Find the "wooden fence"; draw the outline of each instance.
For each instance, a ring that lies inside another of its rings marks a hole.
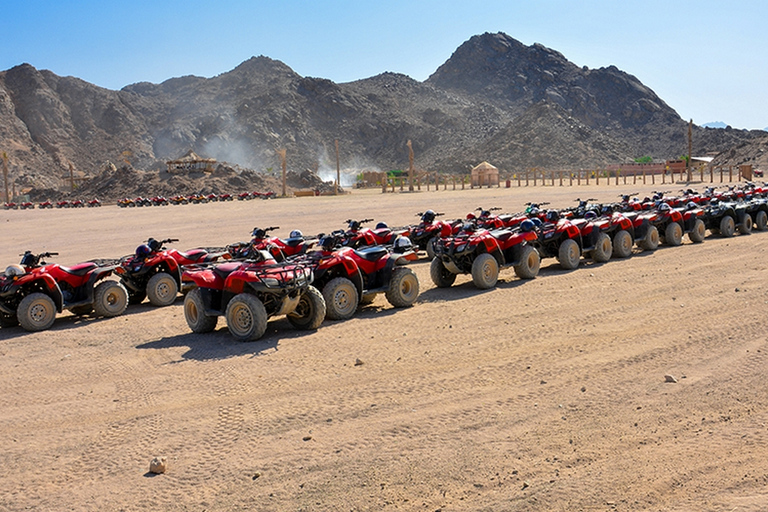
[[[753,173],[751,165],[717,167],[704,165],[690,170],[662,169],[629,169],[553,170],[530,169],[520,173],[508,174],[500,180],[498,187],[567,186],[609,185],[686,184],[696,183],[709,184],[739,182],[752,179]],[[453,190],[478,187],[472,187],[470,176],[443,175],[435,172],[423,174],[413,181],[414,190]],[[382,192],[409,191],[408,177],[403,178],[390,178],[381,183]]]

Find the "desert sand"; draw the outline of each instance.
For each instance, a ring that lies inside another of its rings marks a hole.
[[[768,232],[723,239],[709,235],[704,243],[635,253],[630,258],[596,265],[585,260],[576,271],[562,271],[555,260],[544,260],[538,278],[524,282],[505,269],[496,288],[480,292],[465,275],[447,290],[433,287],[426,259],[412,265],[421,282],[421,296],[412,309],[393,309],[382,295],[348,321],[325,322],[316,332],[295,331],[283,317],[272,320],[263,340],[242,344],[229,337],[223,318],[214,334],[192,335],[184,319],[181,297],[172,307],[131,306],[124,316],[107,319],[60,314],[51,330],[32,334],[18,328],[0,329],[0,509],[55,511],[285,511],[594,511],[755,511],[768,509],[768,421],[766,287]],[[480,206],[520,212],[525,201],[549,201],[555,207],[569,206],[576,197],[613,201],[619,192],[648,191],[655,187],[589,186],[386,193],[354,190],[350,195],[130,209],[0,211],[0,263],[17,263],[23,250],[60,252],[55,261],[65,265],[128,254],[147,237],[176,237],[179,250],[247,240],[253,227],[275,225],[282,236],[297,228],[310,234],[344,227],[344,219],[372,217],[395,226],[418,222],[415,213],[431,207],[455,219]],[[148,473],[153,457],[167,457],[166,474]]]

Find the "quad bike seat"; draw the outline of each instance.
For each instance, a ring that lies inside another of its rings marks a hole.
[[[206,261],[207,252],[201,249],[193,249],[187,252],[183,252],[179,251],[179,255],[185,258],[196,262],[201,260]]]
[[[302,243],[303,241],[304,243],[304,238],[298,237],[297,238],[293,238],[283,239],[282,241],[286,246],[291,247],[296,247]]]
[[[66,267],[62,266],[58,267],[63,271],[72,275],[79,276],[83,276],[92,270],[97,267],[97,264],[92,262],[84,262],[71,267]]]
[[[353,251],[360,257],[368,261],[376,261],[389,252],[385,247],[377,246],[370,246]]]
[[[622,214],[628,219],[634,223],[634,222],[638,216],[638,212],[636,211],[632,211],[634,212],[626,212]]]
[[[241,262],[233,262],[229,263],[225,263],[217,266],[213,268],[213,272],[223,279],[227,279],[225,278],[234,271],[239,269],[241,266]]]
[[[490,234],[495,238],[502,241],[506,240],[513,235],[513,231],[507,228],[502,228],[504,229],[499,229],[491,231]]]
[[[571,220],[571,223],[576,226],[579,230],[583,230],[582,229],[587,222],[588,222],[587,219],[579,218],[580,219],[575,219]]]

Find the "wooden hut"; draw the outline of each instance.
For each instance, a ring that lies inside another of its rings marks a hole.
[[[202,158],[190,149],[185,155],[175,160],[166,161],[168,173],[174,173],[203,172],[213,172],[216,160],[212,158]]]
[[[499,171],[496,167],[485,161],[484,161],[471,170],[471,181],[473,187],[494,186],[499,186]]]

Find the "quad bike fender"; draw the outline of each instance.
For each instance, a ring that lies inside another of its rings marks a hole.
[[[95,283],[113,274],[115,267],[113,266],[109,266],[107,267],[99,267],[92,272],[91,273],[88,280],[86,284],[86,302],[92,303],[94,299]]]
[[[193,282],[197,287],[204,288],[209,288],[220,289],[224,286],[224,280],[211,269],[188,269],[183,273],[184,280]]]
[[[24,289],[25,296],[28,293],[41,292],[51,297],[59,313],[63,312],[63,294],[58,284],[50,275],[44,274],[39,274],[28,280],[19,279],[18,284],[17,293]]]
[[[614,224],[618,224],[619,230],[625,230],[630,231],[633,227],[633,223],[627,218],[622,215],[622,216],[618,218],[616,223]]]
[[[486,252],[493,254],[498,253],[500,252],[499,242],[494,238],[489,236],[484,238],[483,243]]]
[[[246,283],[251,284],[247,272],[238,270],[231,273],[227,277],[223,282],[222,288],[235,295],[236,295],[245,291]]]
[[[348,258],[339,258],[335,256],[332,261],[335,260],[335,264],[324,265],[314,270],[314,283],[316,287],[320,288],[332,279],[336,277],[344,277],[352,281],[358,292],[362,297],[363,287],[363,278],[360,270],[355,263]]]
[[[415,261],[418,260],[418,254],[414,251],[408,251],[401,254],[395,254],[395,265],[404,265],[411,261]]]
[[[580,233],[579,229],[575,226],[571,224],[569,224],[565,229],[568,238],[572,238],[576,240],[580,247],[581,247]]]

